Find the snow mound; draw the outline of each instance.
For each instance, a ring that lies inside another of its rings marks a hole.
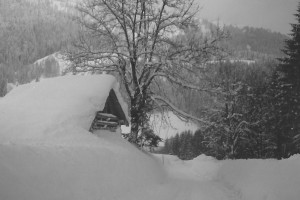
[[[234,188],[240,193],[241,199],[252,200],[296,200],[300,199],[300,175],[299,171],[300,167],[300,154],[291,158],[279,161],[270,159],[266,160],[246,160],[224,161],[222,166],[219,172],[219,178],[227,185]]]
[[[40,82],[26,84],[18,87],[13,90],[0,101],[0,143],[29,143],[68,144],[83,143],[82,140],[89,140],[92,144],[95,136],[88,132],[96,111],[104,109],[105,102],[110,90],[114,89],[123,108],[126,110],[126,106],[118,91],[119,86],[115,78],[109,75],[97,75],[75,76],[67,76],[45,79]]]
[[[40,82],[22,85],[14,89],[6,96],[0,100],[0,199],[7,200],[55,200],[78,200],[87,199],[92,200],[139,199],[149,188],[156,188],[160,183],[164,182],[165,172],[158,161],[149,154],[139,150],[121,137],[120,132],[113,132],[102,130],[95,131],[93,135],[88,131],[96,112],[103,109],[110,90],[113,88],[121,105],[125,111],[126,105],[120,96],[118,83],[114,77],[109,75],[87,75],[85,76],[67,76],[41,80]]]
[[[177,156],[167,155],[156,155],[157,158],[161,159],[162,162],[167,169],[167,170],[170,174],[171,177],[175,177],[179,179],[184,179],[188,180],[201,181],[199,182],[207,181],[216,180],[217,175],[221,165],[221,163],[214,159],[214,158],[203,155],[198,156],[198,157],[193,160],[187,161],[180,160]]]
[[[127,200],[140,199],[149,188],[154,188],[162,182],[165,176],[160,163],[151,156],[139,150],[120,137],[120,135],[104,131],[98,133],[99,137],[95,138],[98,142],[98,146],[43,146],[16,144],[12,144],[6,145],[0,144],[0,200],[7,200],[81,200],[85,199],[92,200]]]
[[[212,184],[211,186],[214,187],[213,183],[217,183],[221,185],[223,189],[228,190],[235,197],[232,199],[247,200],[300,200],[300,175],[299,171],[300,167],[300,155],[296,155],[288,159],[278,161],[278,160],[269,159],[265,160],[252,159],[246,160],[231,160],[219,161],[211,157],[201,155],[194,159],[189,161],[182,161],[175,156],[167,155],[156,155],[164,165],[170,176],[173,177],[184,180],[192,180],[204,183],[207,185]],[[216,187],[214,191],[218,191]],[[228,199],[224,197],[223,199]]]

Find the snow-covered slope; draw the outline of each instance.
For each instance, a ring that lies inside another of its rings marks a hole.
[[[268,160],[243,160],[227,161],[223,161],[219,172],[218,173],[219,179],[225,184],[232,187],[239,192],[241,199],[252,200],[295,200],[300,199],[300,175],[299,171],[300,167],[300,155],[296,155],[288,159],[279,161],[270,159]]]
[[[61,11],[70,12],[70,10],[73,10],[78,3],[79,2],[82,0],[49,0],[51,1],[47,0],[26,0],[32,3],[39,3],[44,1],[45,2],[49,2],[51,6],[52,5],[55,8]]]
[[[95,112],[103,108],[110,89],[114,89],[118,96],[118,85],[115,78],[109,75],[89,75],[84,76],[67,76],[41,80],[40,82],[22,85],[16,88],[6,96],[0,100],[0,200],[56,200],[80,200],[84,199],[99,200],[122,199],[126,196],[137,197],[142,195],[139,191],[152,185],[156,185],[162,182],[165,173],[158,161],[146,153],[139,150],[122,138],[120,132],[98,131],[92,135],[88,130],[94,116]],[[125,107],[123,100],[118,97],[120,102]]]
[[[85,140],[81,141],[83,145],[65,146],[67,145],[54,146],[31,144],[22,145],[20,144],[0,144],[0,200],[81,200],[85,199],[92,200],[126,200],[139,199],[148,188],[154,188],[165,180],[165,174],[160,163],[151,156],[139,150],[121,138],[120,134],[102,131],[98,133],[98,137],[90,134],[94,142]]]
[[[170,112],[167,112],[163,114],[158,113],[151,115],[150,120],[150,124],[156,134],[160,136],[161,138],[166,139],[176,135],[177,133],[180,134],[181,132],[190,130],[194,133],[199,127],[195,123],[187,121],[184,121],[177,117],[174,113]]]
[[[270,159],[268,160],[234,160],[218,161],[214,158],[202,155],[190,161],[183,161],[174,156],[168,155],[156,155],[161,161],[168,172],[170,177],[176,178],[178,180],[182,180],[185,184],[191,186],[186,188],[187,192],[193,197],[196,193],[193,190],[194,185],[189,184],[191,180],[198,185],[197,189],[198,199],[217,199],[223,200],[227,199],[242,200],[300,200],[300,175],[299,171],[300,167],[300,155],[296,155],[288,159],[278,161]],[[197,199],[197,198],[189,198],[192,199]]]

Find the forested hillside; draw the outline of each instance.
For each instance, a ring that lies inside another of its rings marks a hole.
[[[278,63],[277,59],[284,56],[282,49],[284,48],[285,42],[289,37],[285,35],[261,28],[246,27],[242,28],[231,26],[225,26],[225,29],[228,33],[228,39],[222,43],[228,54],[224,59],[222,63],[214,62],[207,64],[203,70],[203,74],[199,79],[193,81],[198,82],[201,87],[206,89],[211,92],[206,92],[192,91],[179,89],[175,91],[167,91],[174,94],[174,98],[170,100],[182,109],[199,117],[203,117],[210,121],[209,118],[223,109],[227,101],[231,103],[233,98],[238,98],[235,90],[241,87],[247,87],[251,93],[251,91],[258,87],[265,87],[264,84],[271,79],[272,73]],[[206,20],[200,20],[200,26],[203,33],[207,35],[207,30],[216,28],[216,25]],[[251,64],[244,61],[251,61]],[[246,96],[253,95],[251,94],[245,94]],[[227,96],[231,94],[231,98]]]
[[[280,57],[284,56],[281,50],[284,46],[284,41],[288,39],[286,35],[261,28],[246,27],[240,28],[233,26],[226,26],[226,29],[230,32],[230,37],[227,43],[226,43],[233,54],[233,58],[246,59],[254,60],[257,59],[266,59]]]
[[[32,80],[31,74],[29,74],[31,64],[37,60],[65,48],[72,40],[76,32],[76,26],[67,12],[60,10],[50,0],[40,1],[26,1],[12,0],[10,1],[0,0],[0,68],[1,86],[8,82],[11,83],[25,83]],[[6,91],[0,91],[0,95],[3,96]]]
[[[0,75],[1,79],[0,84],[0,95],[3,96],[6,92],[6,83],[16,83],[20,84],[28,82],[38,78],[43,71],[33,66],[33,62],[66,48],[76,37],[78,26],[73,19],[74,7],[78,1],[74,0],[41,0],[43,1],[27,0],[23,1],[15,0],[8,1],[0,0]],[[228,49],[229,55],[228,59],[248,59],[252,60],[273,58],[282,56],[280,49],[283,49],[283,43],[287,36],[260,28],[252,28],[250,27],[240,28],[228,25],[225,29],[229,32],[229,37],[224,46]],[[216,26],[206,20],[199,20],[201,31],[206,34],[210,32],[208,31]]]
[[[227,52],[223,63],[214,62],[207,64],[207,67],[203,71],[203,75],[199,79],[193,81],[198,82],[200,86],[212,90],[223,90],[224,84],[228,79],[237,79],[234,84],[242,83],[247,80],[250,81],[253,76],[261,76],[265,79],[269,79],[277,63],[277,59],[284,56],[282,50],[285,44],[284,43],[289,37],[280,33],[261,28],[247,27],[241,28],[229,25],[224,27],[228,34],[228,38],[222,44]],[[213,114],[217,110],[224,105],[216,95],[208,92],[203,92],[184,90],[179,89],[175,91],[167,91],[174,94],[174,98],[170,99],[173,103],[188,112],[198,116],[208,116]],[[208,34],[210,29],[215,29],[216,25],[206,20],[199,20],[200,28],[203,34]],[[224,68],[231,69],[231,74],[227,74],[226,79],[220,74],[224,73]],[[256,80],[252,83],[255,84],[261,81],[260,79]]]
[[[241,27],[230,25],[219,25],[216,23],[209,22],[208,20],[202,19],[198,21],[201,25],[202,32],[208,34],[209,30],[214,29],[218,26],[224,27],[228,34],[228,38],[223,44],[225,48],[227,48],[230,54],[229,57],[231,59],[258,60],[265,59],[272,59],[283,56],[282,50],[284,47],[284,41],[290,38],[286,35],[266,29],[262,28],[248,27]]]

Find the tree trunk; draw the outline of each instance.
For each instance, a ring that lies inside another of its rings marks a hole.
[[[129,138],[129,141],[132,143],[137,144],[137,140],[140,124],[141,126],[141,123],[139,115],[139,107],[137,101],[138,100],[132,100],[131,103],[131,107],[130,111],[131,117],[131,130]]]
[[[147,113],[148,113],[152,110],[152,106],[151,105],[148,101],[149,99],[146,92],[145,92],[142,94],[140,93],[136,95],[135,96],[132,100],[131,98],[131,107],[130,111],[131,117],[131,132],[129,138],[129,140],[131,143],[138,144],[138,136],[140,128],[147,126],[148,122],[148,117]]]
[[[131,101],[131,107],[130,111],[131,117],[131,131],[129,139],[130,142],[136,144],[138,143],[138,135],[139,131],[142,126],[145,119],[144,118],[145,113],[144,112],[143,100],[141,99],[142,95],[138,94],[136,94],[134,98]]]
[[[282,159],[282,138],[280,134],[277,134],[277,138],[276,145],[277,146],[275,154],[277,159],[280,160]]]
[[[131,130],[129,138],[129,141],[132,143],[137,144],[137,140],[139,129],[139,124],[138,115],[136,111],[132,110],[131,113]]]

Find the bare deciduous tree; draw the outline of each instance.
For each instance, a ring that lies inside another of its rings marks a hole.
[[[200,31],[195,19],[195,15],[199,10],[195,5],[193,0],[89,0],[78,7],[80,15],[79,21],[82,25],[83,34],[76,45],[76,50],[69,54],[69,58],[74,64],[74,71],[110,71],[117,72],[122,81],[128,95],[130,103],[131,129],[130,141],[136,143],[139,130],[147,123],[149,112],[156,108],[167,108],[171,110],[176,114],[183,117],[193,119],[205,123],[203,120],[194,117],[176,108],[166,96],[159,92],[161,83],[170,83],[172,85],[200,91],[206,91],[206,89],[199,86],[198,81],[205,62],[217,55],[220,51],[219,43],[226,35],[222,29],[218,28],[206,35]]]

